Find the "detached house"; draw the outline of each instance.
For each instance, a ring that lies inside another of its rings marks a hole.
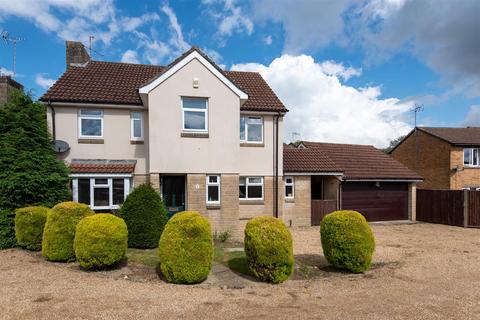
[[[412,130],[391,152],[392,157],[411,169],[414,170],[423,176],[424,181],[419,184],[419,188],[432,189],[465,189],[480,190],[480,162],[479,158],[480,142],[480,127],[451,128],[429,127],[417,127],[416,130]]]
[[[288,110],[258,73],[227,71],[221,69],[197,48],[193,47],[167,66],[162,66],[92,61],[81,43],[66,41],[67,70],[40,99],[49,107],[47,115],[53,138],[65,147],[58,156],[69,164],[71,171],[73,200],[89,204],[94,210],[109,210],[118,208],[133,187],[142,183],[150,183],[162,196],[170,214],[185,210],[196,210],[208,216],[217,231],[229,230],[235,232],[242,229],[247,220],[254,216],[268,214],[281,217],[283,205],[283,143],[283,117]]]

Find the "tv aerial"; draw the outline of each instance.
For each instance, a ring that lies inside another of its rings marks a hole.
[[[14,79],[16,72],[16,47],[17,43],[18,43],[25,40],[25,38],[11,36],[8,31],[1,31],[0,36],[2,39],[7,45],[12,44],[13,48],[13,76],[12,76]]]

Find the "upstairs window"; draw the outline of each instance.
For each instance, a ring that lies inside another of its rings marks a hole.
[[[245,116],[240,116],[240,141],[250,143],[263,143],[263,117]]]
[[[131,140],[144,140],[143,117],[143,113],[141,112],[131,112]]]
[[[240,177],[239,182],[239,198],[246,200],[263,200],[263,177]]]
[[[286,177],[285,180],[285,198],[288,199],[293,199],[294,197],[294,181],[293,177]]]
[[[479,155],[479,149],[475,148],[465,148],[464,151],[464,165],[467,166],[480,166]]]
[[[208,175],[207,178],[207,204],[220,204],[220,176],[218,175]]]
[[[191,132],[208,132],[208,102],[206,98],[192,98],[182,97],[183,123],[183,130]]]
[[[79,109],[79,134],[81,138],[103,138],[103,111],[95,109]]]

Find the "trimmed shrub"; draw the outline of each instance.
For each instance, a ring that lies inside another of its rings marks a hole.
[[[38,206],[36,207],[28,207],[17,209],[15,212],[15,233],[18,245],[32,251],[37,251],[41,249],[43,232],[49,208]]]
[[[73,244],[77,223],[82,219],[95,213],[85,204],[73,202],[62,202],[53,207],[48,213],[43,235],[42,246],[42,254],[47,260],[54,261],[62,261],[62,262],[75,260],[75,254]]]
[[[197,212],[179,212],[171,218],[166,225],[159,242],[159,246],[160,268],[162,273],[169,282],[178,283],[199,283],[206,279],[212,267],[213,255],[213,241],[211,227],[208,219]]]
[[[264,281],[275,283],[280,283],[288,279],[293,271],[294,261],[292,236],[286,225],[280,220],[276,218],[268,216],[263,216],[252,219],[248,222],[245,229],[245,235],[244,244],[248,267],[254,276]]]
[[[12,210],[0,209],[0,249],[5,249],[15,247],[16,243],[15,230],[14,228],[15,214]]]
[[[355,211],[335,211],[325,216],[322,221],[320,229],[322,246],[325,257],[329,263],[337,268],[346,269],[352,272],[357,273],[363,272],[369,269],[375,247],[375,239],[372,231],[365,218],[359,213]]]
[[[74,242],[75,255],[81,267],[88,269],[99,269],[111,266],[119,262],[125,255],[127,247],[128,232],[126,224],[122,219],[111,214],[97,214],[83,219],[77,224]]]
[[[134,189],[128,196],[121,208],[120,215],[124,220],[128,228],[128,246],[132,248],[154,248],[158,246],[159,240],[165,226],[167,219],[167,212],[159,195],[149,184],[142,184]]]

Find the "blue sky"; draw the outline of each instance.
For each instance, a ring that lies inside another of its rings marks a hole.
[[[64,40],[79,40],[88,46],[88,35],[95,35],[93,59],[153,64],[166,64],[195,43],[225,69],[251,70],[260,72],[290,110],[285,121],[285,140],[290,140],[294,131],[303,139],[339,142],[366,143],[384,146],[392,139],[409,131],[413,124],[413,114],[409,111],[415,103],[424,105],[424,110],[419,116],[419,124],[433,126],[480,125],[480,18],[480,1],[464,0],[457,2],[446,0],[381,0],[291,1],[273,0],[253,1],[214,0],[192,1],[183,0],[171,1],[28,0],[0,0],[0,31],[8,31],[10,35],[25,38],[17,47],[16,78],[38,98],[65,71],[65,55]],[[12,73],[12,45],[0,43],[0,66],[3,73]]]

